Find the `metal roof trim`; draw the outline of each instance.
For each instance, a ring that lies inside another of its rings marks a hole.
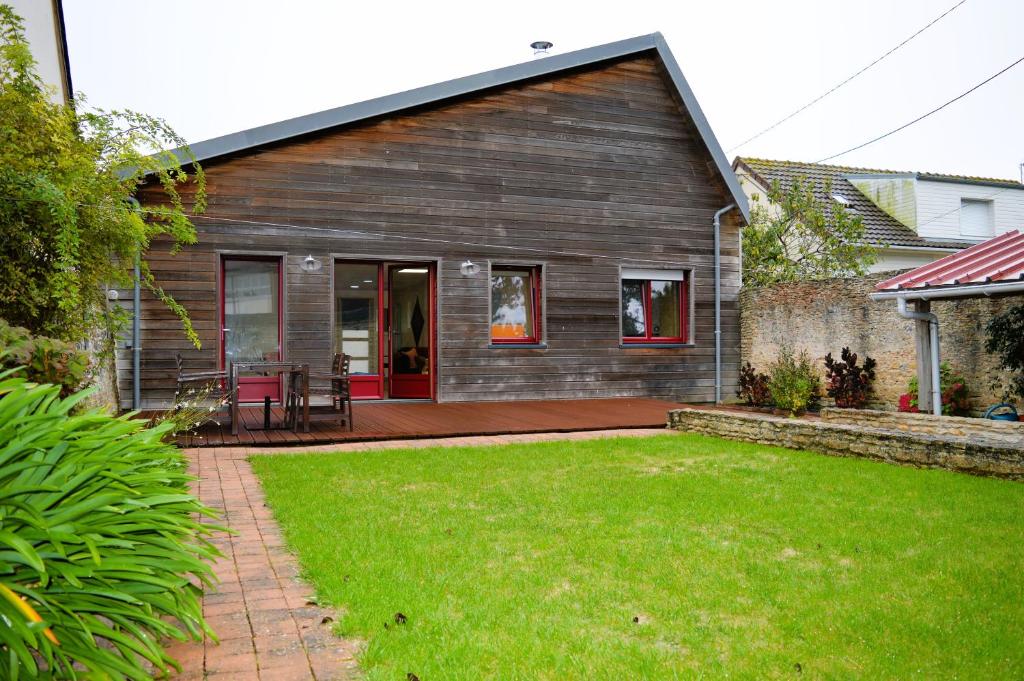
[[[1024,261],[1024,234],[1016,230],[1012,230],[959,252],[947,256],[933,262],[878,283],[875,287],[875,291],[909,291],[974,284],[988,284],[1014,280],[1013,274],[1017,273],[1017,280],[1024,274],[1024,269],[1018,266]]]
[[[654,50],[664,65],[676,93],[692,119],[731,195],[746,221],[750,220],[749,207],[744,193],[722,149],[664,38],[659,32],[517,64],[381,97],[252,128],[189,145],[194,160],[182,148],[171,150],[182,163],[207,160],[254,149],[258,147],[411,109],[581,67],[593,65]]]

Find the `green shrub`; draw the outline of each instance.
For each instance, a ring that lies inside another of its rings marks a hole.
[[[0,626],[0,677],[35,678],[147,679],[178,666],[161,647],[168,638],[184,640],[212,634],[201,616],[200,594],[214,577],[207,562],[219,554],[206,537],[217,527],[199,521],[199,515],[212,517],[214,512],[189,494],[185,460],[179,450],[161,441],[168,426],[146,428],[143,421],[111,416],[97,409],[73,414],[71,409],[90,393],[89,389],[61,399],[59,386],[29,383],[9,370],[0,374],[0,615],[6,626]]]
[[[940,386],[943,415],[964,416],[970,416],[969,390],[966,385],[966,380],[962,374],[954,369],[946,362],[941,362],[940,367]],[[919,412],[918,395],[919,388],[918,379],[915,374],[908,383],[908,390],[907,411]],[[904,411],[903,406],[901,399],[901,411]]]
[[[89,362],[87,355],[71,344],[63,341],[43,336],[33,336],[26,328],[10,326],[4,320],[0,320],[0,368],[17,368],[20,374],[33,383],[51,383],[60,386],[62,396],[66,397],[80,387],[85,377]]]
[[[986,351],[998,355],[1001,370],[994,378],[995,388],[1003,390],[1003,400],[1017,399],[1024,400],[1024,302],[1010,308],[1003,313],[992,318],[987,325]]]
[[[806,351],[795,354],[792,349],[783,347],[780,351],[776,361],[769,366],[769,378],[768,389],[775,407],[789,411],[791,416],[796,416],[819,404],[821,396],[821,379],[815,367]]]

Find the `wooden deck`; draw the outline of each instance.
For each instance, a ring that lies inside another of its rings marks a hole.
[[[342,442],[547,432],[564,432],[611,429],[662,427],[666,425],[668,411],[682,405],[657,399],[624,398],[618,399],[511,401],[508,402],[440,403],[361,402],[354,405],[354,432],[339,426],[325,415],[313,415],[309,433],[286,430],[262,430],[263,408],[242,408],[239,435],[232,436],[227,416],[223,413],[218,421],[204,425],[197,434],[181,440],[180,445],[195,447],[233,445],[280,446]],[[283,410],[274,408],[272,423],[281,423]]]

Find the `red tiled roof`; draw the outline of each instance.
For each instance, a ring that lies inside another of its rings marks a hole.
[[[918,268],[881,282],[874,287],[879,291],[896,290],[916,290],[936,287],[986,284],[1024,280],[1024,235],[1017,229]]]

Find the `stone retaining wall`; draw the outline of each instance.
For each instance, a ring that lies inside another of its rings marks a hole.
[[[945,434],[914,433],[901,430],[890,430],[827,420],[796,419],[744,412],[687,408],[669,411],[668,426],[673,429],[768,445],[813,451],[831,455],[870,458],[894,463],[924,467],[938,467],[974,474],[1024,479],[1024,444],[1017,446],[1007,442],[971,436],[961,437]]]
[[[877,361],[875,389],[877,406],[893,410],[916,370],[913,321],[898,318],[895,301],[872,301],[868,298],[876,283],[894,275],[890,272],[854,278],[789,283],[754,289],[743,289],[740,296],[741,314],[741,358],[764,372],[781,347],[785,343],[797,350],[806,350],[819,365],[824,376],[824,357],[829,351],[837,358],[843,346],[848,346],[862,358],[867,354]],[[971,394],[972,409],[979,412],[1000,401],[998,392],[991,387],[992,379],[998,370],[998,361],[984,350],[985,328],[991,317],[1024,300],[1020,297],[998,299],[969,299],[932,302],[932,310],[939,318],[941,358],[964,375]]]
[[[973,418],[945,416],[939,417],[931,414],[894,412],[875,410],[825,408],[819,413],[822,419],[829,422],[898,431],[959,437],[970,437],[1003,442],[1024,447],[1024,422],[1011,422]]]

